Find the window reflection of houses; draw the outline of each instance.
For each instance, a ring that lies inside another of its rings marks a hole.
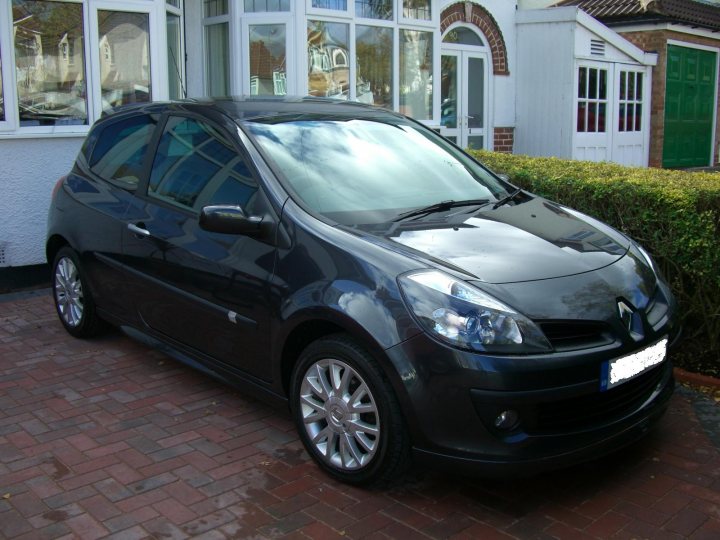
[[[103,109],[127,103],[150,101],[150,48],[147,14],[109,11],[98,11],[99,25],[100,71],[103,104]]]
[[[284,49],[284,41],[282,51],[279,51],[277,55],[273,54],[263,40],[251,41],[250,46],[250,71],[251,75],[250,79],[250,93],[253,95],[284,95],[287,93],[286,88],[286,59]]]
[[[13,4],[13,39],[15,46],[15,65],[21,125],[68,124],[81,124],[86,122],[85,86],[82,37],[83,26],[81,6],[77,5],[61,5],[43,6],[41,2],[25,2],[21,4]]]
[[[348,99],[349,93],[349,74],[350,68],[347,44],[338,41],[333,37],[327,27],[332,26],[338,27],[338,24],[317,22],[309,24],[308,33],[308,87],[308,95]]]

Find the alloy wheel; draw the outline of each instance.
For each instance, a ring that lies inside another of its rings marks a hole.
[[[63,257],[56,263],[55,274],[55,298],[57,307],[60,315],[65,323],[71,327],[77,327],[82,321],[84,306],[82,285],[77,267],[69,257]]]

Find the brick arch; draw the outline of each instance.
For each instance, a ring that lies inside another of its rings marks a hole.
[[[504,38],[494,18],[484,7],[469,1],[449,5],[441,14],[441,32],[445,31],[452,23],[463,22],[476,26],[484,36],[491,50],[493,69],[493,74],[506,76],[510,74],[508,66],[507,51]]]

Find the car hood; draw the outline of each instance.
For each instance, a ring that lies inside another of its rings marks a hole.
[[[592,271],[612,264],[624,256],[630,246],[630,241],[615,230],[585,215],[541,198],[536,197],[520,204],[503,206],[497,209],[487,206],[478,212],[469,213],[467,208],[454,209],[450,214],[432,214],[423,218],[398,222],[383,230],[362,227],[364,231],[371,234],[377,241],[393,249],[403,251],[412,256],[428,258],[437,263],[470,274],[480,281],[498,284],[540,280],[574,275]]]

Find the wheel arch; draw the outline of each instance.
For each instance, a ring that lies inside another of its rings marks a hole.
[[[52,265],[56,255],[61,248],[70,244],[62,235],[54,234],[47,239],[45,251],[46,251],[46,259],[48,264]]]

